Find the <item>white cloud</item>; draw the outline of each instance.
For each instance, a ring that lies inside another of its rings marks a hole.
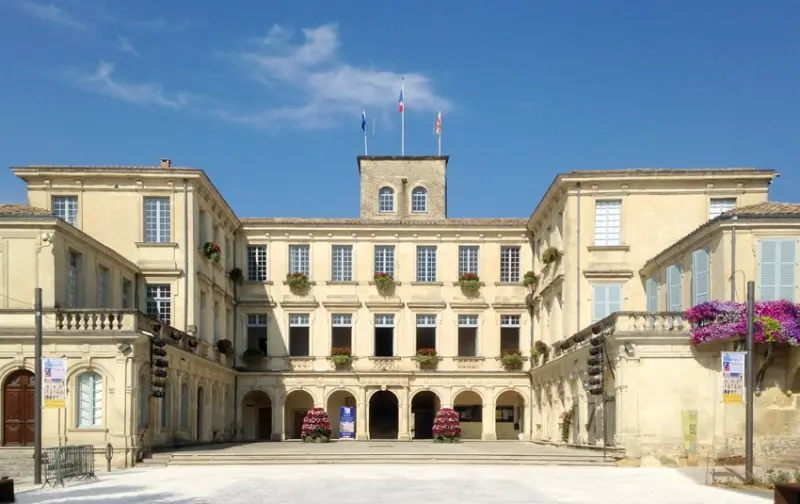
[[[114,63],[100,62],[95,72],[88,74],[72,72],[72,77],[76,84],[98,93],[127,102],[145,106],[154,105],[167,108],[178,109],[185,107],[188,102],[188,94],[178,93],[171,97],[167,96],[161,85],[153,83],[129,83],[114,79]]]
[[[20,10],[35,18],[63,25],[82,30],[88,29],[87,25],[81,22],[68,12],[53,4],[43,4],[37,3],[27,0],[17,0],[16,4]]]
[[[353,120],[364,107],[374,115],[380,115],[391,108],[396,108],[402,79],[405,83],[406,113],[431,112],[450,109],[452,103],[435,93],[430,78],[420,73],[400,73],[356,66],[340,61],[340,42],[336,25],[327,25],[302,30],[303,41],[292,44],[293,32],[276,24],[254,50],[235,55],[237,61],[241,64],[248,76],[263,84],[267,92],[278,96],[281,100],[294,99],[293,104],[265,109],[254,113],[239,114],[228,111],[217,113],[226,120],[271,128],[290,126],[312,129],[334,126],[342,119]]]
[[[123,36],[118,36],[117,41],[117,45],[118,49],[124,52],[131,54],[135,56],[140,56],[140,54],[133,46],[127,38]]]

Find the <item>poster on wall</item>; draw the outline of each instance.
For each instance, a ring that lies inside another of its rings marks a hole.
[[[67,363],[66,359],[60,358],[42,358],[44,374],[42,382],[43,406],[44,409],[55,409],[66,408],[67,396],[67,386],[66,381],[67,367]]]
[[[355,439],[355,407],[343,406],[340,409],[340,426],[339,439]]]
[[[745,375],[744,371],[745,365],[745,352],[721,352],[722,366],[722,403],[735,404],[744,402],[745,388]]]

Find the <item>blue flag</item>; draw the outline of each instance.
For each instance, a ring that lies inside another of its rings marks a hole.
[[[366,124],[367,126],[366,113],[364,109],[362,112],[361,125],[361,127],[362,131],[366,132]]]

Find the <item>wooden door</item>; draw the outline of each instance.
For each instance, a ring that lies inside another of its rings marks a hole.
[[[34,443],[35,421],[35,391],[34,374],[26,370],[21,370],[14,373],[7,379],[3,389],[3,445],[28,445]]]
[[[257,417],[257,440],[271,440],[272,434],[272,407],[259,407]]]

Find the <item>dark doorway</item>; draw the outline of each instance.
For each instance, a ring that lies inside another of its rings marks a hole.
[[[303,422],[307,413],[306,409],[299,411],[295,411],[294,414],[293,431],[290,437],[292,439],[301,439]]]
[[[369,404],[369,433],[370,439],[397,439],[398,435],[399,409],[398,399],[391,391],[378,391],[371,396]]]
[[[262,441],[267,440],[271,440],[272,432],[272,407],[259,407],[257,411],[257,439]]]
[[[374,335],[374,357],[390,357],[394,356],[394,327],[376,327]]]
[[[3,438],[3,445],[20,445],[25,446],[33,443],[35,428],[34,422],[35,410],[35,393],[34,374],[26,370],[20,370],[11,374],[5,382],[3,390],[3,419],[4,423]]]
[[[203,441],[203,434],[204,424],[203,420],[204,414],[204,391],[203,387],[199,387],[197,393],[197,402],[196,409],[197,414],[196,423],[196,437],[197,441]]]
[[[438,397],[432,392],[428,391],[424,391],[418,393],[413,397],[411,407],[414,418],[414,428],[413,439],[433,439],[433,426],[436,413],[438,409]]]

